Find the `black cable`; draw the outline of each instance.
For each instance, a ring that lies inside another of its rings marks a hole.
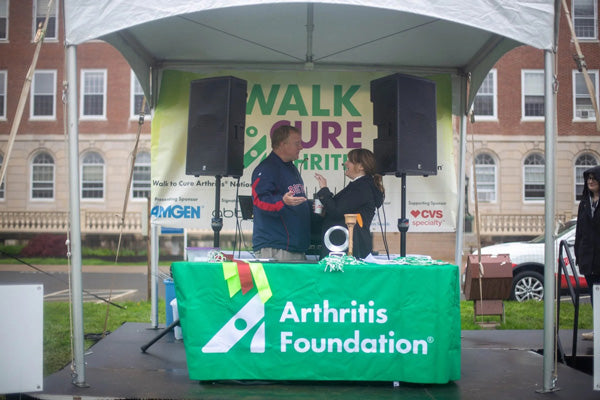
[[[242,244],[246,249],[248,244],[246,244],[241,225],[241,220],[243,220],[243,216],[239,217],[238,218],[239,195],[239,182],[240,178],[238,176],[236,192],[235,199],[236,197],[235,204],[236,202],[235,209],[236,229],[233,249],[233,253],[235,253],[236,243],[238,248],[238,257],[241,257],[241,250]],[[238,243],[238,236],[239,235],[240,240]]]
[[[236,221],[236,225],[234,238],[233,249],[233,255],[235,255],[236,245],[238,246],[238,257],[242,256],[241,255],[241,226],[239,220],[238,214],[239,194],[239,188],[240,178],[238,175],[237,179],[236,190],[235,201],[234,212],[234,216]],[[238,242],[238,233],[240,236],[240,242]]]
[[[383,242],[387,257],[388,261],[390,258],[389,249],[387,241],[387,235],[386,228],[387,218],[386,218],[384,205],[382,204],[383,205],[379,208],[377,208],[377,214],[381,232],[382,236],[382,242]],[[384,216],[384,223],[381,222],[381,216],[379,210],[381,208],[382,211]]]
[[[19,258],[18,257],[5,252],[1,249],[0,252],[4,255],[13,258],[21,263],[30,267],[59,281],[69,287],[69,282],[66,281],[37,267],[34,266]],[[98,299],[114,306],[122,309],[126,309],[126,307],[121,306],[106,299],[89,292],[82,288],[82,292],[83,292]]]

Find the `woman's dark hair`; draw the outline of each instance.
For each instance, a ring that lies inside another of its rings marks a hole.
[[[359,149],[354,149],[349,152],[347,157],[349,161],[355,164],[360,164],[364,169],[365,174],[372,176],[374,180],[376,187],[385,195],[385,190],[383,186],[382,180],[382,176],[376,173],[376,162],[374,154],[368,149],[361,148]]]

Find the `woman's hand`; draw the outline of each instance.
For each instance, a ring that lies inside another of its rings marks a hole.
[[[321,174],[317,173],[315,173],[315,177],[317,180],[320,188],[328,187],[327,186],[327,181]]]

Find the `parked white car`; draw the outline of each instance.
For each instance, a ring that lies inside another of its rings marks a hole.
[[[539,301],[543,300],[544,290],[543,284],[545,249],[544,234],[526,242],[509,242],[481,248],[481,254],[509,254],[513,267],[513,279],[511,291],[511,299],[521,302],[527,300],[535,300]],[[558,231],[555,243],[555,255],[559,256],[559,243],[565,239],[574,263],[575,263],[574,247],[575,237],[576,220],[570,220]],[[576,266],[581,288],[587,288],[587,283]],[[567,284],[563,276],[560,289],[567,289]],[[567,267],[569,262],[563,249],[563,256]],[[575,281],[568,267],[570,278],[574,286]],[[555,263],[555,275],[558,271],[558,263]]]

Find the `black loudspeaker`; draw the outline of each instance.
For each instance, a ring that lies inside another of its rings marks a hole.
[[[247,81],[228,76],[195,80],[191,82],[190,89],[186,166],[186,174],[197,176],[203,175],[241,177],[243,173],[243,160],[247,86]]]
[[[411,175],[421,175],[425,176],[437,174],[436,86],[434,81],[402,74],[395,74],[371,81],[371,100],[373,104],[373,122],[377,127],[377,137],[373,142],[374,153],[377,163],[377,169],[380,174]]]

